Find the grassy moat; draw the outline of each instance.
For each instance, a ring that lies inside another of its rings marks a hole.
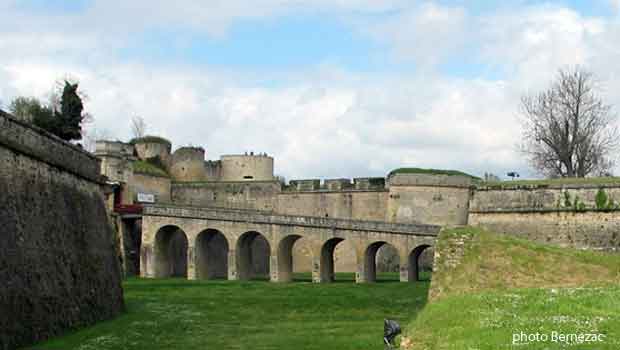
[[[339,274],[335,284],[311,284],[309,274],[298,275],[295,283],[278,284],[265,281],[241,282],[131,279],[124,282],[127,312],[118,318],[35,345],[32,349],[312,349],[382,349],[383,318],[392,318],[401,323],[406,338],[411,340],[400,349],[415,350],[474,349],[483,350],[506,349],[620,349],[620,254],[607,254],[548,246],[468,228],[449,231],[446,235],[469,235],[462,261],[457,267],[435,273],[431,294],[439,287],[442,295],[428,302],[430,282],[399,283],[396,274],[381,274],[377,284],[355,284],[353,274]],[[597,341],[571,341],[564,337],[581,334],[601,336]]]
[[[280,284],[263,281],[242,282],[220,281],[190,281],[179,279],[130,279],[124,282],[125,297],[127,312],[118,318],[35,345],[34,349],[212,349],[382,349],[383,318],[388,317],[405,324],[425,305],[429,282],[405,283],[396,282],[396,274],[382,274],[378,283],[360,285],[353,282],[353,274],[338,274],[336,282],[331,284],[314,284],[309,281],[309,275],[298,275],[299,282]]]

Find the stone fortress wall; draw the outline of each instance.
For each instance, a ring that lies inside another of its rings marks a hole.
[[[595,183],[522,185],[480,186],[473,192],[468,218],[468,224],[481,226],[496,232],[512,234],[535,241],[573,248],[612,251],[616,251],[620,246],[620,214],[618,204],[620,200],[620,184],[612,182],[606,183]],[[596,194],[602,191],[608,199],[605,206],[596,205]]]
[[[114,317],[122,311],[123,305],[120,268],[117,257],[115,236],[106,211],[99,160],[81,149],[31,125],[20,122],[0,111],[0,225],[2,229],[0,241],[0,326],[0,349],[14,349],[59,334],[64,331]],[[118,169],[118,159],[108,159],[106,167]],[[109,144],[119,152],[123,152],[124,146],[120,144]]]
[[[217,160],[206,160],[203,148],[183,147],[170,154],[169,141],[163,140],[160,146],[143,147],[140,141],[134,143],[135,149],[131,150],[132,145],[98,143],[98,150],[116,149],[117,157],[98,151],[104,165],[104,174],[127,184],[127,201],[132,204],[138,192],[155,194],[157,202],[196,206],[256,210],[280,214],[405,223],[420,223],[446,226],[479,225],[500,232],[520,235],[528,239],[574,247],[616,250],[618,226],[614,208],[605,212],[593,210],[596,193],[602,187],[611,198],[620,203],[620,184],[536,186],[510,186],[509,182],[493,187],[476,185],[471,177],[456,173],[422,173],[394,172],[384,178],[318,179],[291,180],[288,185],[280,183],[274,176],[273,158],[265,154],[226,155]],[[144,155],[160,157],[168,177],[157,177],[131,170],[132,159],[128,154],[132,152],[134,159],[145,159]],[[351,250],[346,241],[337,246],[336,258],[340,263],[337,268],[343,271],[353,269],[353,258],[346,253]],[[295,247],[296,266],[305,271],[310,263],[309,249],[300,244]],[[565,205],[567,195],[573,204],[576,197],[581,209]]]

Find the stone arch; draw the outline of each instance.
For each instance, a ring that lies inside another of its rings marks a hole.
[[[335,273],[340,273],[355,274],[357,271],[357,256],[356,251],[357,247],[353,239],[347,239],[337,245],[334,251],[334,269]]]
[[[195,261],[196,277],[200,279],[216,279],[221,278],[226,279],[228,275],[228,260],[229,244],[225,235],[221,232],[215,229],[206,229],[198,234],[195,241]]]
[[[422,244],[413,249],[409,255],[409,264],[408,279],[410,282],[415,281],[420,281],[420,263],[419,259],[421,255],[426,249],[432,247],[427,244]]]
[[[337,245],[345,240],[344,238],[337,238],[332,238],[323,243],[321,247],[320,253],[319,272],[319,276],[320,282],[331,282],[335,281],[334,254]]]
[[[271,248],[268,240],[260,233],[256,231],[250,231],[241,235],[237,241],[236,250],[237,275],[239,280],[248,280],[258,278],[269,278]]]
[[[376,269],[378,273],[398,273],[400,268],[400,254],[398,249],[396,245],[390,242],[385,242],[387,243],[383,245],[378,249],[375,262],[376,262]]]
[[[293,280],[293,268],[294,264],[293,257],[293,249],[294,245],[302,236],[292,234],[294,235],[289,235],[280,240],[277,246],[277,262],[276,266],[277,272],[277,282],[289,282]]]
[[[167,225],[160,228],[155,235],[154,252],[154,276],[158,278],[173,277],[182,277],[187,278],[188,264],[188,241],[187,236],[184,231],[177,226],[173,225]]]
[[[393,251],[396,260],[400,259],[399,258],[398,251],[395,246],[388,242],[384,241],[379,241],[369,244],[364,251],[364,263],[363,273],[366,275],[359,279],[366,282],[375,282],[377,279],[377,266],[378,252],[387,248]]]

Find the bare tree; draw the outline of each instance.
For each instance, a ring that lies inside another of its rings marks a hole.
[[[609,171],[614,163],[611,157],[618,146],[618,130],[615,124],[615,116],[611,111],[611,106],[604,103],[598,92],[598,87],[592,73],[578,67],[570,70],[560,70],[556,78],[548,89],[535,95],[524,95],[521,100],[521,113],[523,117],[523,142],[521,150],[528,158],[533,167],[542,174],[551,177],[582,177],[601,174]]]
[[[135,115],[137,116],[132,117],[131,122],[131,128],[132,134],[134,138],[140,138],[145,136],[147,125],[144,119],[140,116]]]

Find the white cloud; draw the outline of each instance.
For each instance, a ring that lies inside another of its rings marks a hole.
[[[384,21],[371,25],[368,31],[375,36],[391,44],[398,58],[403,59],[413,58],[421,67],[429,67],[435,65],[465,45],[465,40],[468,36],[468,16],[466,10],[461,7],[440,6],[431,2],[426,2],[417,6],[411,7]]]
[[[487,62],[493,62],[508,68],[510,74],[521,77],[522,87],[540,86],[547,83],[552,76],[560,67],[579,65],[586,65],[597,52],[588,45],[599,36],[604,35],[604,20],[585,18],[573,10],[549,5],[526,8],[515,13],[514,11],[492,15],[481,20],[481,28],[482,58]]]
[[[612,20],[585,17],[572,10],[550,5],[529,7],[475,17],[462,8],[396,1],[382,2],[368,0],[308,1],[266,0],[250,8],[240,1],[214,2],[199,6],[182,2],[171,9],[162,2],[149,2],[150,12],[146,17],[142,12],[144,2],[131,2],[115,8],[102,1],[79,16],[0,16],[0,29],[9,28],[19,20],[33,30],[9,30],[0,37],[0,66],[0,99],[6,102],[15,95],[33,95],[45,98],[55,79],[68,73],[76,76],[90,97],[85,106],[96,118],[94,127],[108,130],[116,138],[129,139],[129,118],[136,113],[143,116],[149,125],[149,131],[172,139],[176,146],[188,144],[205,146],[209,158],[247,151],[268,152],[276,158],[276,171],[288,177],[353,176],[381,175],[398,166],[417,166],[460,169],[480,174],[488,170],[501,175],[512,169],[526,174],[524,162],[514,149],[520,137],[516,117],[519,95],[527,90],[542,88],[562,65],[582,64],[594,70],[603,82],[609,100],[620,107],[620,68],[616,63],[619,57],[620,24]],[[292,11],[330,11],[330,6],[339,16],[365,14],[389,13],[364,21],[342,19],[352,25],[368,26],[363,31],[388,44],[400,60],[412,58],[423,68],[431,68],[445,59],[474,54],[479,62],[502,72],[498,78],[459,78],[440,74],[434,69],[421,69],[405,74],[364,74],[333,65],[319,64],[298,72],[271,72],[276,80],[285,75],[288,83],[284,86],[266,87],[253,83],[264,72],[240,73],[200,66],[171,66],[118,59],[114,51],[134,32],[160,26],[183,25],[201,29],[213,35],[222,35],[236,20],[282,15]],[[62,23],[47,31],[51,22]]]

